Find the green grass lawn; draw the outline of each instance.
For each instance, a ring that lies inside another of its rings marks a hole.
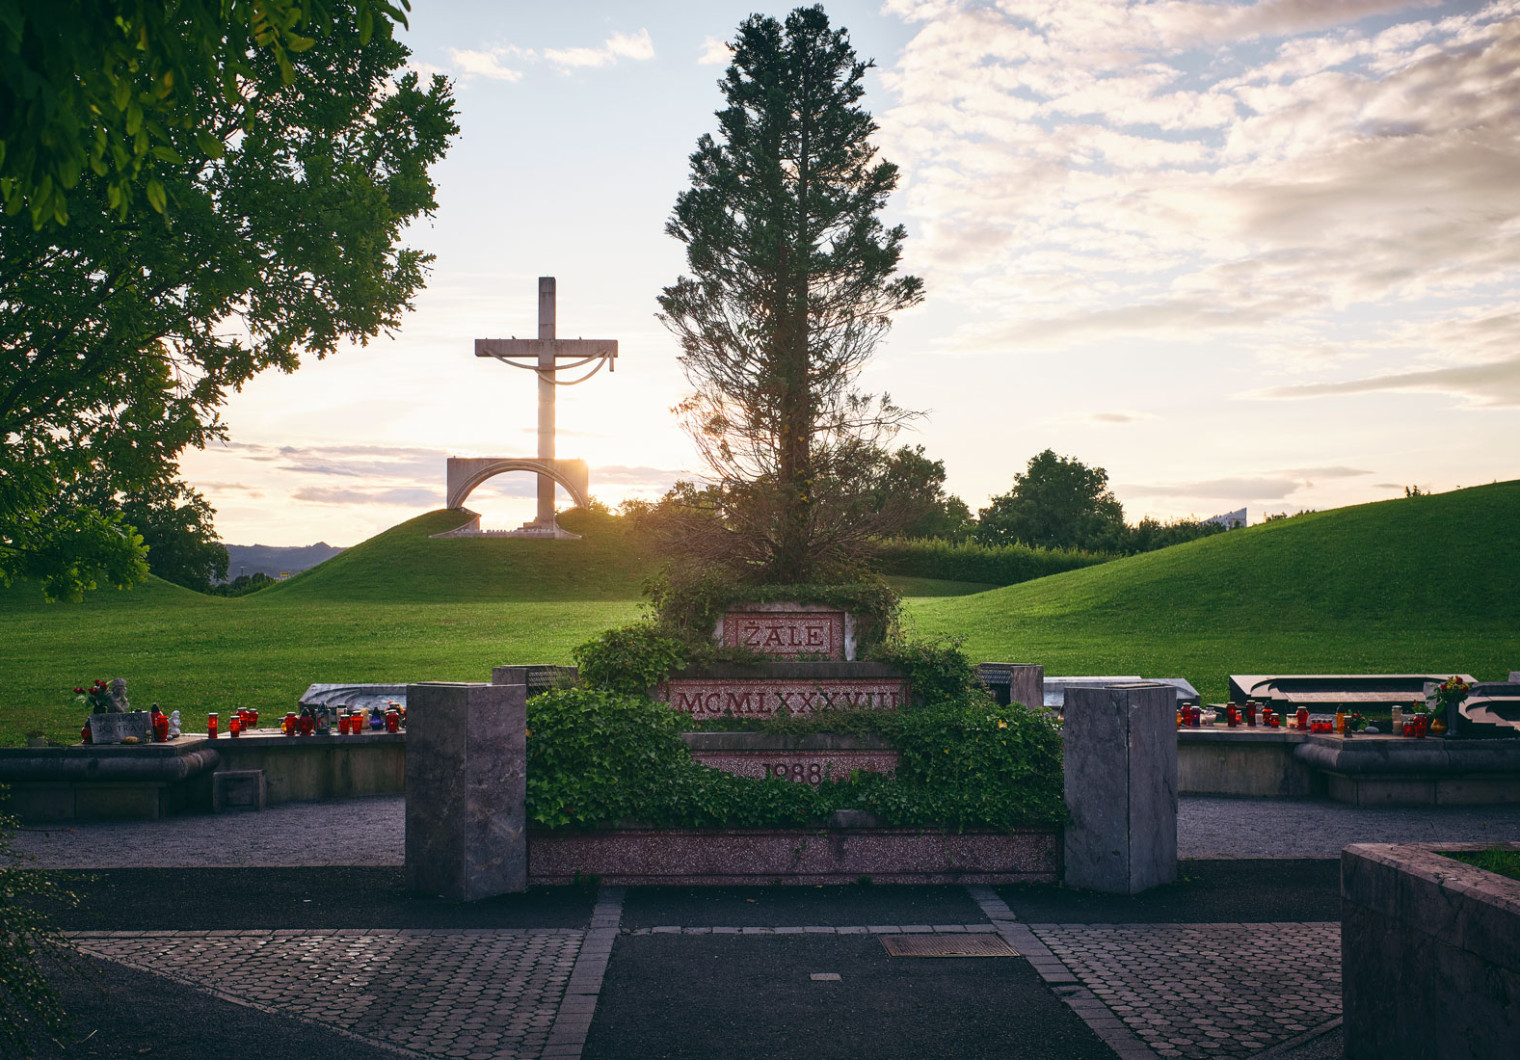
[[[1343,509],[1264,525],[990,592],[970,584],[894,578],[908,599],[908,624],[921,635],[961,637],[972,659],[1042,663],[1049,674],[1122,673],[1188,678],[1209,698],[1222,698],[1230,672],[1466,672],[1491,681],[1520,666],[1520,482]],[[430,539],[462,521],[457,513],[435,512],[400,525],[278,586],[237,600],[204,596],[155,580],[131,592],[95,592],[82,604],[46,604],[32,586],[0,591],[0,744],[16,744],[34,726],[73,741],[83,720],[68,690],[97,678],[127,677],[133,704],[182,710],[187,732],[202,728],[206,711],[256,705],[267,716],[292,708],[299,693],[313,681],[488,680],[493,664],[569,661],[571,647],[640,614],[638,591],[649,561],[618,537],[554,543],[514,539]]]
[[[1446,852],[1445,856],[1512,879],[1520,880],[1520,851],[1504,849],[1493,848],[1479,851],[1458,851]]]

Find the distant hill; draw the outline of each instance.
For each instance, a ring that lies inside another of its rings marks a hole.
[[[260,573],[277,578],[283,573],[294,574],[315,566],[343,552],[342,548],[319,542],[313,545],[288,547],[256,545],[225,545],[229,555],[228,579]]]

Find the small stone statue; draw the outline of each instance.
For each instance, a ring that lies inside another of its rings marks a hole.
[[[109,687],[109,696],[112,701],[106,713],[124,713],[131,710],[126,691],[126,682],[124,678],[116,677],[111,680]]]
[[[176,709],[172,711],[169,717],[168,736],[171,740],[181,735],[181,724],[180,711]]]

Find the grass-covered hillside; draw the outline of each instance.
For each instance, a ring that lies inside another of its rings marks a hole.
[[[903,579],[912,623],[921,634],[960,636],[973,659],[1042,662],[1049,673],[1129,673],[1190,678],[1207,696],[1220,697],[1229,672],[1445,670],[1501,679],[1520,659],[1520,482],[1302,516],[993,591],[950,597],[978,586]],[[569,650],[607,626],[634,619],[648,561],[620,535],[588,533],[581,542],[430,538],[463,522],[459,512],[434,512],[400,525],[276,587],[238,599],[202,596],[154,579],[130,592],[101,591],[78,605],[44,603],[34,586],[0,590],[0,743],[15,744],[34,725],[73,739],[82,721],[67,690],[100,677],[125,676],[134,705],[180,708],[188,730],[202,727],[205,711],[250,706],[283,713],[311,681],[487,680],[493,664],[570,661]]]
[[[1299,516],[961,599],[928,601],[914,609],[918,629],[962,637],[974,658],[1044,663],[1047,673],[1122,673],[1188,677],[1207,694],[1222,695],[1229,672],[1464,671],[1492,680],[1520,667],[1520,482],[1508,482],[1442,494],[1401,499]]]
[[[264,592],[287,600],[382,601],[395,603],[534,602],[636,599],[652,563],[641,547],[627,536],[589,533],[580,540],[541,540],[505,537],[434,538],[430,535],[447,532],[464,524],[470,516],[457,509],[435,511],[404,522]]]

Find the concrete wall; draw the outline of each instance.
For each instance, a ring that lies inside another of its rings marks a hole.
[[[1357,844],[1342,853],[1342,959],[1345,1056],[1354,1060],[1463,1060],[1520,1056],[1520,880],[1510,880],[1440,855],[1439,850],[1475,849],[1479,844]],[[1494,844],[1520,850],[1520,843]]]
[[[1293,757],[1294,748],[1309,738],[1309,734],[1279,730],[1178,729],[1178,791],[1192,794],[1216,794],[1257,797],[1298,797],[1323,793],[1323,781],[1317,784],[1314,771]]]
[[[406,738],[405,734],[374,733],[353,737],[336,736],[219,738],[216,742],[224,770],[262,769],[266,774],[268,803],[403,793],[405,789]]]

